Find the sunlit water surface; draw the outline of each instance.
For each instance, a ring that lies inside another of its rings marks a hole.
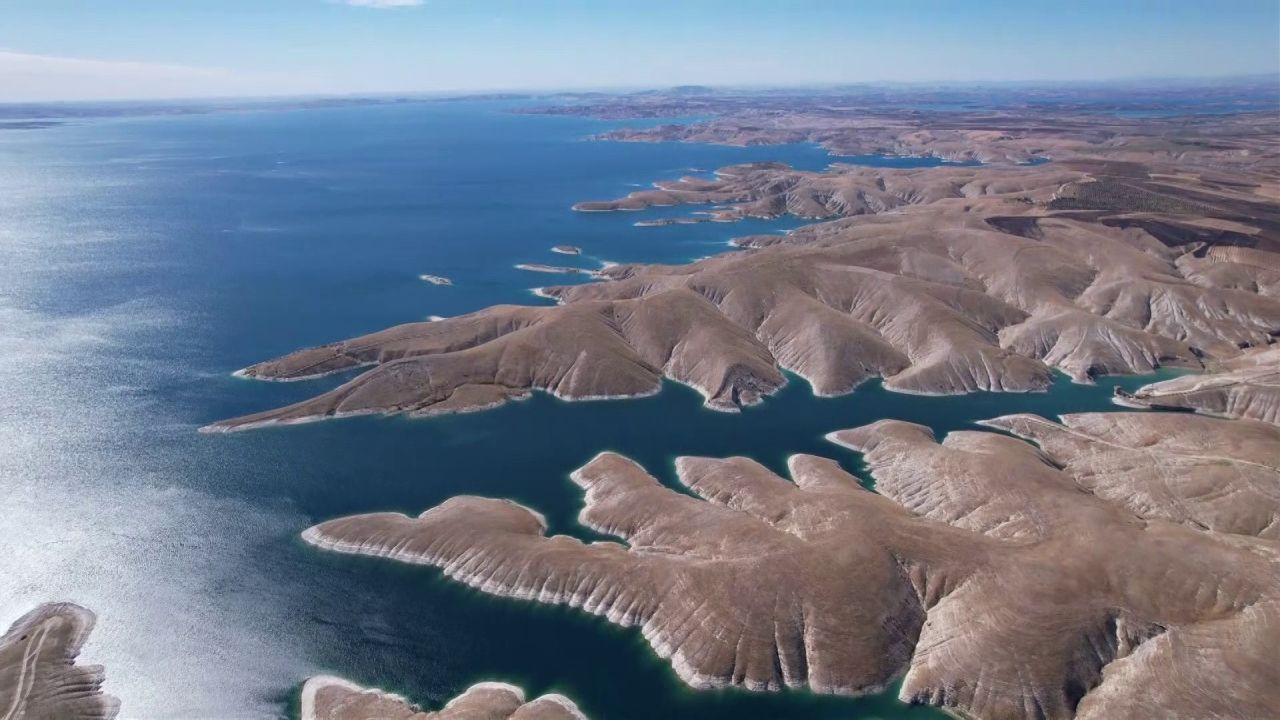
[[[405,693],[424,704],[438,704],[478,679],[501,679],[570,695],[594,718],[874,718],[939,716],[883,696],[858,699],[686,689],[633,631],[619,629],[577,611],[489,597],[442,580],[434,570],[318,552],[299,542],[298,532],[321,519],[374,510],[418,512],[459,493],[512,497],[547,514],[553,531],[584,535],[574,520],[582,499],[566,475],[602,449],[624,452],[670,483],[676,455],[749,455],[779,470],[795,451],[829,455],[856,472],[857,457],[821,441],[822,433],[891,416],[926,423],[942,433],[1000,413],[1109,410],[1109,388],[1060,384],[1047,394],[931,398],[888,393],[873,383],[844,398],[815,399],[798,378],[763,405],[735,415],[709,412],[690,389],[671,384],[657,397],[623,402],[564,403],[542,395],[489,413],[424,420],[366,418],[228,435],[197,435],[202,423],[299,400],[342,379],[278,385],[237,380],[229,372],[259,359],[401,322],[470,311],[498,302],[538,303],[527,288],[574,279],[524,273],[511,267],[520,261],[597,266],[601,261],[682,261],[716,252],[734,235],[786,230],[795,220],[633,228],[639,218],[688,213],[694,208],[615,214],[572,214],[573,201],[616,197],[656,180],[746,161],[779,160],[817,170],[831,159],[809,146],[754,148],[583,142],[608,122],[511,114],[503,104],[452,103],[94,122],[0,134],[0,482],[5,504],[0,517],[0,622],[6,624],[39,601],[72,599],[100,616],[84,659],[108,666],[108,690],[122,698],[126,718],[253,718],[287,716],[303,678],[323,670]],[[555,243],[582,246],[581,259],[548,254]],[[422,283],[420,272],[449,276],[452,288]],[[864,162],[912,165],[927,161],[870,159]]]

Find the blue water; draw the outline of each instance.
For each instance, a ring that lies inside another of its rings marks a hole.
[[[540,395],[489,413],[424,420],[366,418],[221,436],[195,433],[205,422],[300,400],[342,379],[280,385],[236,380],[230,371],[278,353],[432,315],[453,315],[499,302],[538,303],[527,288],[565,279],[513,270],[518,262],[681,261],[719,251],[735,235],[786,230],[794,221],[635,228],[639,213],[577,214],[567,208],[579,200],[615,197],[657,179],[736,162],[778,160],[817,169],[832,159],[813,146],[746,148],[583,142],[609,122],[510,114],[504,104],[449,103],[96,121],[0,135],[0,482],[3,491],[0,624],[50,598],[80,601],[100,614],[85,659],[108,667],[108,690],[121,697],[128,718],[250,718],[287,716],[299,681],[325,671],[400,691],[425,704],[439,703],[477,680],[500,679],[569,694],[594,718],[926,718],[936,711],[902,706],[889,695],[860,699],[687,690],[638,636],[575,611],[491,598],[443,581],[434,570],[317,552],[298,541],[298,532],[321,519],[376,510],[418,512],[460,492],[513,498],[547,513],[554,531],[583,534],[574,521],[581,497],[566,475],[602,449],[623,451],[669,482],[674,456],[747,454],[779,470],[791,452],[823,453],[858,471],[857,457],[821,441],[822,433],[891,416],[929,423],[942,433],[1000,413],[1109,410],[1109,388],[1061,384],[1048,394],[931,398],[887,393],[873,382],[846,398],[815,399],[798,379],[765,404],[735,416],[705,411],[691,389],[672,385],[654,398],[619,402],[565,403]],[[556,243],[583,247],[581,259],[551,254]],[[452,277],[452,288],[422,283],[421,272]]]

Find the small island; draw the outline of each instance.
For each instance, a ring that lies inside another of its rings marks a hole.
[[[557,245],[551,248],[551,252],[559,254],[576,256],[582,253],[581,249],[578,247],[570,245]]]
[[[515,268],[523,271],[532,272],[554,274],[576,274],[587,275],[593,277],[599,276],[601,271],[584,268],[565,266],[556,266],[537,263],[523,263],[515,265]]]
[[[524,691],[513,685],[497,682],[477,683],[447,703],[441,710],[434,712],[422,711],[401,696],[375,689],[365,688],[338,677],[316,675],[305,682],[301,694],[301,720],[588,720],[569,698],[558,694],[546,694],[526,703]]]
[[[636,227],[657,227],[675,225],[686,225],[703,223],[713,221],[713,218],[709,216],[694,216],[690,217],[663,218],[638,221],[632,224]]]

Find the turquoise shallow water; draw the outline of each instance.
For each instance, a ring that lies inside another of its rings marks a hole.
[[[633,228],[642,213],[575,214],[573,201],[615,197],[657,179],[744,161],[780,160],[819,169],[832,159],[812,146],[743,148],[582,142],[611,123],[510,114],[502,103],[437,104],[103,121],[0,134],[0,483],[8,504],[0,519],[0,576],[15,578],[0,597],[0,623],[49,598],[80,601],[100,613],[85,659],[108,665],[108,684],[130,718],[249,718],[286,716],[299,681],[323,671],[406,693],[422,703],[440,703],[476,680],[499,679],[569,694],[594,718],[894,718],[939,716],[883,696],[859,699],[687,690],[638,636],[576,611],[492,598],[444,581],[433,570],[317,552],[296,537],[317,520],[379,509],[416,513],[459,493],[510,497],[546,513],[554,531],[586,536],[574,521],[581,497],[566,475],[602,449],[624,452],[670,483],[676,455],[749,455],[777,469],[796,451],[827,455],[858,471],[857,456],[822,441],[822,433],[891,416],[926,423],[943,433],[1001,413],[1109,410],[1110,380],[1095,388],[1061,382],[1048,394],[931,398],[888,393],[874,382],[843,398],[817,399],[799,379],[762,405],[734,415],[706,411],[693,390],[671,384],[658,396],[630,401],[565,403],[541,394],[489,413],[424,420],[365,418],[229,435],[196,434],[208,421],[296,401],[341,380],[275,384],[236,380],[230,371],[269,356],[430,315],[452,315],[500,302],[537,303],[528,287],[573,279],[524,273],[511,267],[518,262],[680,261],[719,251],[732,236],[794,228],[796,221]],[[552,244],[580,245],[586,255],[575,259],[546,252]],[[450,276],[452,288],[421,283],[420,272]],[[881,164],[920,164],[918,160],[862,159]],[[1152,378],[1115,379],[1130,389]]]

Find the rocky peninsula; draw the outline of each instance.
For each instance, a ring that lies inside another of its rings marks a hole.
[[[1129,406],[1169,409],[1188,409],[1218,417],[1254,419],[1280,426],[1280,348],[1259,348],[1240,356],[1217,363],[1211,372],[1201,375],[1190,375],[1144,386],[1131,395],[1117,390],[1117,403]]]
[[[111,720],[116,717],[121,703],[115,698],[103,693],[101,688],[105,674],[101,666],[79,666],[75,661],[94,626],[96,616],[87,609],[70,603],[49,603],[40,606],[18,619],[0,639],[0,718],[7,720]]]
[[[364,688],[342,679],[330,676],[316,676],[306,680],[301,693],[301,720],[587,720],[585,716],[570,699],[558,694],[547,694],[526,703],[524,692],[518,687],[504,683],[486,682],[473,685],[436,712],[422,711],[400,696],[373,689]]]
[[[511,501],[463,496],[411,518],[394,512],[360,515],[324,522],[305,531],[304,540],[320,548],[440,567],[445,575],[488,593],[577,607],[622,626],[638,626],[653,649],[692,687],[740,686],[761,691],[803,686],[822,693],[856,694],[877,691],[900,679],[902,700],[937,705],[968,717],[994,719],[1160,717],[1254,718],[1280,716],[1280,674],[1273,651],[1280,638],[1280,522],[1280,428],[1262,423],[1164,412],[1067,415],[1060,424],[1031,414],[995,418],[986,424],[1038,444],[995,432],[955,431],[939,443],[924,426],[890,420],[831,434],[832,441],[862,452],[878,492],[870,492],[832,460],[804,454],[789,458],[789,480],[748,459],[679,458],[675,469],[688,494],[669,489],[627,458],[604,452],[571,476],[586,494],[580,522],[620,541],[585,543],[566,536],[548,536],[541,515]]]
[[[758,402],[786,383],[785,369],[805,379],[821,396],[844,393],[877,376],[893,391],[930,394],[1044,390],[1058,370],[1083,383],[1109,373],[1145,373],[1162,366],[1200,369],[1271,344],[1280,333],[1280,297],[1275,272],[1280,254],[1280,150],[1258,139],[1259,123],[1232,120],[1194,130],[1216,140],[1209,146],[1189,141],[1174,164],[1141,139],[1111,139],[1088,146],[1097,156],[1036,165],[895,169],[837,166],[816,174],[772,163],[724,167],[713,180],[686,178],[605,203],[603,209],[710,202],[735,217],[791,215],[830,220],[781,234],[740,237],[735,251],[685,265],[617,265],[594,271],[599,282],[538,289],[559,307],[499,306],[433,323],[413,323],[265,361],[240,371],[241,376],[269,380],[299,380],[370,364],[372,369],[332,391],[296,405],[214,423],[207,430],[225,430],[367,413],[433,414],[484,409],[538,389],[566,399],[620,398],[657,393],[663,377],[697,388],[712,409],[731,410]]]

